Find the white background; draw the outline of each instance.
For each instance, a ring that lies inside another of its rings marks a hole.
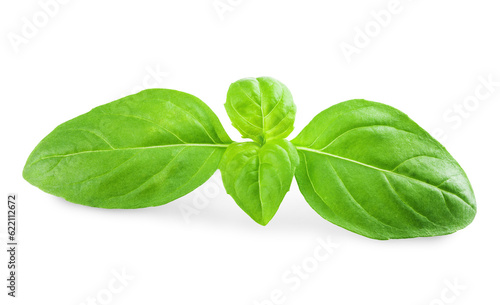
[[[401,0],[383,26],[377,25],[373,14],[392,7],[389,0],[365,1],[309,1],[221,0],[232,9],[222,13],[215,10],[213,1],[65,1],[45,20],[39,1],[2,1],[0,5],[1,203],[11,191],[19,195],[19,297],[14,301],[6,297],[6,251],[0,246],[1,304],[91,304],[88,300],[99,297],[95,304],[398,304],[499,304],[499,164],[499,85],[474,106],[473,102],[481,77],[500,81],[499,2],[490,0],[460,1]],[[104,210],[72,204],[36,189],[21,178],[23,165],[34,146],[57,125],[98,106],[145,87],[175,88],[198,96],[214,110],[233,139],[239,139],[222,107],[229,84],[243,77],[266,75],[279,79],[290,88],[298,109],[293,138],[317,113],[334,104],[354,97],[382,102],[402,110],[428,131],[445,133],[440,138],[467,173],[475,189],[479,214],[469,227],[449,236],[406,240],[376,241],[351,233],[324,220],[307,205],[294,183],[274,219],[265,228],[253,222],[219,186],[219,173],[197,191],[164,206],[137,210]],[[315,267],[313,255],[319,239],[334,241],[339,246]],[[348,60],[340,47],[347,44],[357,47],[354,41],[367,26],[370,36]],[[34,17],[38,18],[36,31],[17,44],[11,42]],[[300,280],[286,272],[306,263],[306,278]],[[6,207],[0,207],[2,238],[6,229]],[[125,270],[131,280],[115,282],[115,273]],[[294,280],[298,285],[283,281],[284,273]],[[463,114],[456,112],[466,102],[469,108]],[[448,289],[456,281],[459,290]],[[120,289],[110,292],[109,283]],[[186,208],[197,214],[182,214]]]

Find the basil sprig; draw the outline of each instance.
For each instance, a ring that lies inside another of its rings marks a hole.
[[[389,239],[450,234],[465,227],[472,222],[476,213],[476,204],[472,188],[464,171],[443,146],[403,113],[387,105],[363,100],[351,100],[333,106],[318,114],[291,142],[285,139],[292,131],[297,108],[286,85],[270,77],[240,79],[229,87],[225,107],[233,125],[250,142],[236,143],[229,138],[217,117],[206,104],[194,96],[174,90],[150,89],[101,106],[60,125],[40,142],[28,158],[23,174],[25,179],[45,192],[62,197],[72,202],[95,207],[129,209],[162,205],[187,194],[206,182],[219,167],[226,191],[257,224],[266,225],[276,213],[295,176],[300,190],[311,207],[325,219],[350,231],[375,239]]]

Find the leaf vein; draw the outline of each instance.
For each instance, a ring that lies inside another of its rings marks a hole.
[[[456,197],[467,205],[473,208],[470,204],[455,194],[440,188],[435,185],[429,183],[415,178],[398,173],[383,169],[370,165],[354,160],[336,155],[322,151],[317,150],[306,147],[297,146],[296,148],[299,150],[306,151],[323,155],[349,162],[362,166],[375,170],[396,175],[408,179],[414,180],[420,183],[434,187],[444,192]]]
[[[187,148],[183,148],[163,167],[157,172],[148,178],[143,182],[136,187],[129,191],[124,194],[113,196],[110,197],[105,200],[108,200],[114,198],[121,197],[125,196],[135,191],[141,187],[155,177],[162,172],[179,156],[181,152],[185,150]]]
[[[100,114],[107,115],[113,115],[127,117],[138,119],[138,120],[142,120],[148,122],[153,125],[158,127],[163,130],[171,134],[183,143],[187,143],[187,142],[181,139],[178,135],[164,127],[151,120],[147,119],[143,117],[131,115],[122,114],[118,113],[114,113],[100,112]]]
[[[394,226],[386,223],[381,220],[374,215],[367,211],[354,197],[338,173],[333,166],[329,160],[328,162],[327,162],[332,170],[338,178],[341,183],[343,187],[343,188],[349,196],[360,209],[365,212],[368,216],[384,226],[389,227],[391,227],[400,230],[400,228]]]
[[[29,167],[43,160],[54,158],[63,158],[78,155],[90,153],[101,153],[117,151],[139,150],[152,149],[160,148],[181,147],[215,147],[226,148],[231,144],[201,144],[188,143],[184,144],[174,144],[154,146],[137,147],[125,148],[118,148],[111,150],[96,150],[84,151],[73,153],[62,155],[53,155],[44,157],[37,160],[30,164]]]
[[[416,210],[401,197],[394,187],[390,181],[387,177],[385,173],[384,174],[385,180],[386,180],[389,186],[393,192],[398,198],[401,202],[409,208],[416,214],[422,217],[423,217],[429,222],[437,226],[443,227],[445,227],[431,220],[426,216],[422,214]]]

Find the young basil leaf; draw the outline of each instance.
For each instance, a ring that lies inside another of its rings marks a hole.
[[[277,80],[269,77],[260,77],[258,78],[248,78],[242,79],[231,84],[228,91],[225,107],[228,114],[234,127],[241,133],[244,138],[249,138],[259,143],[265,143],[266,140],[277,138],[284,138],[292,132],[295,118],[296,108],[290,92],[286,86]]]
[[[227,193],[231,195],[236,202],[253,220],[262,225],[266,225],[270,221],[277,211],[285,195],[289,190],[293,177],[295,168],[299,160],[295,147],[289,142],[283,139],[272,140],[261,146],[262,145],[253,142],[235,143],[229,146],[222,159],[220,166],[223,182]]]
[[[150,89],[98,107],[59,126],[41,141],[31,154],[24,169],[23,175],[26,180],[44,191],[79,204],[104,208],[138,208],[161,205],[178,198],[192,191],[206,181],[216,170],[224,152],[231,142],[215,114],[199,99],[186,93],[164,89]]]
[[[449,234],[465,227],[472,221],[476,213],[476,206],[473,191],[464,171],[443,146],[403,113],[386,105],[363,100],[351,100],[333,106],[317,115],[292,142],[297,147],[301,161],[296,172],[296,177],[300,190],[312,208],[327,220],[356,233],[376,239],[406,238]]]

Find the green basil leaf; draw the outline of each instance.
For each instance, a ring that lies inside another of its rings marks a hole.
[[[205,182],[216,170],[224,152],[231,142],[215,114],[199,99],[186,93],[164,89],[150,89],[98,107],[59,126],[41,141],[31,154],[24,169],[23,175],[26,180],[46,192],[62,197],[72,202],[101,208],[138,208],[161,205],[187,194]]]
[[[285,195],[289,190],[294,175],[294,171],[299,159],[295,147],[288,141],[281,139],[272,140],[261,146],[262,145],[253,142],[235,143],[229,146],[220,164],[220,168],[224,185],[227,193],[231,195],[236,202],[253,220],[262,225],[266,225],[270,221],[277,211]]]
[[[292,96],[288,88],[279,81],[269,77],[261,77],[257,78],[247,78],[237,81],[231,85],[228,91],[225,107],[228,114],[234,127],[241,133],[244,138],[249,138],[259,143],[265,143],[266,140],[277,138],[284,138],[292,132],[296,111],[296,107],[293,101]]]
[[[331,222],[356,233],[375,239],[406,238],[449,234],[463,228],[471,223],[476,213],[476,204],[472,188],[463,170],[442,145],[403,113],[387,105],[363,100],[352,100],[333,106],[317,115],[292,142],[298,149],[300,160],[296,175],[299,187],[309,204],[323,217]]]

